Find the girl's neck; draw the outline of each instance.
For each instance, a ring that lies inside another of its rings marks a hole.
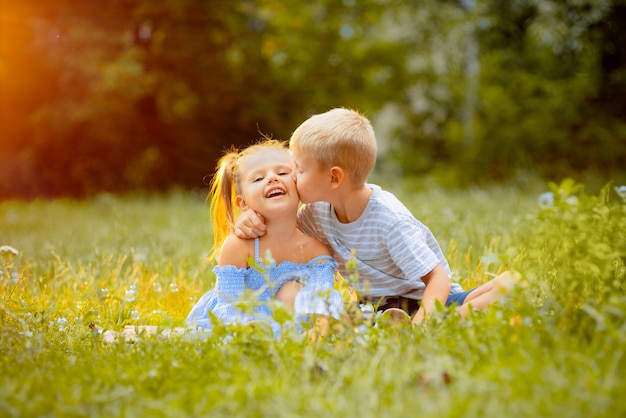
[[[265,219],[267,227],[266,232],[260,239],[261,244],[261,258],[264,258],[268,249],[274,261],[277,265],[285,261],[293,261],[302,262],[306,261],[301,256],[303,242],[302,241],[304,234],[297,229],[296,224],[296,219],[282,219],[273,221]]]
[[[270,239],[278,238],[281,239],[282,243],[289,242],[288,240],[294,237],[298,232],[296,225],[296,218],[287,218],[283,219],[270,220],[266,219],[266,224],[267,228],[264,237]]]

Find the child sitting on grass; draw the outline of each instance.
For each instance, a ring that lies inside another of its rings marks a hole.
[[[465,291],[456,283],[451,282],[449,266],[436,239],[429,229],[415,218],[411,213],[393,194],[366,182],[375,164],[377,148],[374,131],[368,119],[358,112],[341,107],[311,117],[301,124],[291,136],[290,147],[296,166],[296,182],[302,205],[298,213],[298,226],[305,232],[332,249],[341,273],[347,277],[346,264],[354,253],[359,277],[358,291],[362,300],[374,303],[379,310],[397,313],[400,309],[411,315],[413,324],[421,322],[433,312],[437,301],[447,306],[456,304],[462,317],[468,314],[469,305],[479,310],[491,304],[515,282],[515,275],[506,272],[474,289]],[[263,213],[248,209],[237,220],[235,233],[241,238],[255,238],[267,233],[268,226]]]
[[[343,298],[334,288],[335,261],[326,246],[297,228],[297,213],[300,200],[294,181],[294,161],[283,142],[267,139],[240,152],[232,150],[219,160],[217,170],[212,180],[209,193],[214,239],[211,259],[217,259],[218,264],[213,270],[217,277],[215,288],[201,297],[187,317],[187,323],[209,330],[213,325],[211,315],[224,324],[249,324],[260,320],[270,322],[276,339],[280,334],[280,325],[274,320],[268,303],[275,298],[280,301],[299,318],[313,316],[321,320],[312,332],[322,334],[326,332],[328,317],[338,318],[343,308]],[[263,216],[266,228],[263,237],[250,240],[237,237],[233,232],[236,211],[248,209]],[[255,296],[250,309],[242,309],[246,296]]]

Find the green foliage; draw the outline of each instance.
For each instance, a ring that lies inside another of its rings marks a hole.
[[[549,183],[550,192],[542,194],[540,200],[541,210],[528,216],[513,238],[514,245],[501,254],[501,259],[513,264],[524,273],[528,284],[527,297],[545,317],[543,320],[564,331],[592,341],[597,332],[608,338],[607,347],[613,347],[618,334],[624,331],[624,314],[626,283],[626,203],[622,186],[614,189],[608,184],[596,195],[584,194],[584,186],[571,179],[566,179],[559,184]],[[617,201],[613,201],[613,190],[618,192]]]
[[[0,269],[0,416],[252,416],[257,417],[400,416],[415,412],[423,417],[462,416],[621,416],[626,414],[624,370],[626,366],[626,331],[624,317],[625,202],[613,194],[626,193],[623,188],[606,187],[596,195],[588,195],[578,182],[567,180],[549,185],[552,200],[543,197],[537,210],[538,187],[456,190],[432,189],[416,191],[408,185],[397,193],[439,239],[461,284],[467,288],[483,282],[502,268],[517,268],[527,284],[487,311],[473,312],[465,322],[442,307],[425,328],[371,328],[342,322],[333,337],[311,344],[292,332],[279,341],[249,328],[217,327],[213,333],[141,336],[132,344],[119,340],[105,344],[99,329],[120,330],[128,324],[179,326],[197,298],[213,286],[213,277],[203,258],[211,242],[204,202],[197,196],[179,192],[163,196],[136,195],[123,198],[102,195],[90,201],[0,202]]]
[[[408,173],[434,172],[444,183],[472,183],[492,179],[509,178],[519,170],[531,169],[548,178],[561,178],[584,170],[604,172],[610,178],[616,174],[624,158],[624,108],[617,100],[609,99],[605,90],[605,80],[619,78],[617,70],[606,66],[608,61],[614,64],[623,54],[612,49],[613,41],[606,37],[607,27],[621,24],[625,12],[619,2],[602,1],[560,2],[530,0],[510,2],[486,1],[462,11],[450,2],[441,10],[437,2],[420,2],[420,10],[411,10],[412,16],[427,16],[424,20],[436,22],[439,33],[430,35],[431,26],[422,32],[428,35],[419,44],[421,53],[435,62],[437,58],[446,64],[419,67],[419,71],[409,70],[406,104],[402,108],[404,121],[392,141],[392,154]],[[624,92],[624,83],[613,86],[619,91]]]
[[[577,309],[584,303],[604,304],[615,296],[623,295],[626,288],[626,206],[624,201],[611,202],[609,198],[612,190],[608,184],[596,197],[583,193],[584,186],[571,179],[566,179],[559,184],[549,183],[550,191],[542,195],[542,209],[535,215],[527,219],[527,227],[516,238],[516,244],[527,250],[522,254],[516,254],[522,261],[520,265],[530,279],[543,285],[537,288],[540,297],[550,296],[558,303],[568,309]]]
[[[598,171],[610,179],[623,171],[626,103],[624,38],[619,30],[626,22],[626,7],[618,0],[480,2],[427,0],[406,2],[392,0],[291,2],[235,0],[226,2],[158,1],[153,0],[94,2],[7,0],[0,12],[0,24],[13,39],[0,45],[0,197],[91,196],[102,191],[116,192],[141,189],[161,190],[174,186],[201,187],[203,177],[211,172],[224,147],[247,144],[259,137],[259,131],[284,139],[309,115],[340,106],[358,108],[374,121],[381,145],[381,164],[391,161],[409,174],[433,173],[442,183],[455,185],[505,179],[524,169],[537,170],[548,178],[561,178],[583,170]]]
[[[13,242],[20,254],[15,258],[12,269],[3,269],[12,279],[2,281],[8,293],[0,301],[7,310],[26,310],[40,316],[42,320],[54,320],[63,317],[85,324],[97,322],[108,328],[128,324],[136,314],[146,323],[160,325],[176,320],[175,312],[189,308],[188,292],[203,285],[201,280],[208,272],[208,267],[203,261],[210,245],[210,232],[205,227],[207,220],[204,203],[198,196],[175,192],[166,198],[151,196],[135,196],[130,204],[122,204],[123,199],[103,194],[90,201],[79,202],[65,201],[23,203],[15,201],[3,203],[0,210],[2,221],[2,239]],[[17,298],[20,291],[29,296]]]
[[[201,187],[203,177],[211,172],[225,146],[246,144],[260,137],[257,130],[275,128],[270,122],[274,105],[265,100],[269,86],[277,85],[275,76],[267,72],[267,62],[260,53],[261,39],[254,27],[254,12],[243,2],[199,2],[186,0],[178,2],[122,2],[103,9],[101,3],[85,3],[77,7],[71,2],[48,2],[35,9],[26,9],[24,18],[36,21],[32,42],[19,52],[27,57],[39,54],[44,57],[42,67],[29,68],[27,75],[35,78],[44,75],[50,80],[43,93],[27,91],[21,92],[41,99],[25,117],[29,122],[22,137],[10,139],[23,142],[21,148],[8,156],[0,174],[13,182],[3,182],[0,195],[51,196],[60,195],[89,196],[105,190],[114,192],[142,189],[162,189],[181,184]],[[8,142],[12,132],[8,130],[4,139]]]

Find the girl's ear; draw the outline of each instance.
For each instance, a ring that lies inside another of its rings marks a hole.
[[[345,174],[344,170],[340,167],[336,166],[332,166],[330,170],[330,177],[331,187],[336,188],[340,186],[341,186],[345,179]]]
[[[238,208],[242,210],[247,210],[248,208],[248,206],[244,199],[240,196],[237,196],[236,199],[236,203]]]

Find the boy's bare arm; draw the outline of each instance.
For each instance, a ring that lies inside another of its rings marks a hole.
[[[438,264],[432,271],[422,278],[422,280],[426,285],[422,300],[419,309],[412,320],[413,324],[418,324],[428,317],[435,307],[435,301],[438,300],[444,305],[450,293],[451,286],[450,279],[442,265]]]
[[[266,231],[266,227],[263,216],[252,210],[244,210],[237,218],[235,222],[234,231],[236,236],[242,239],[253,239],[264,235]]]

